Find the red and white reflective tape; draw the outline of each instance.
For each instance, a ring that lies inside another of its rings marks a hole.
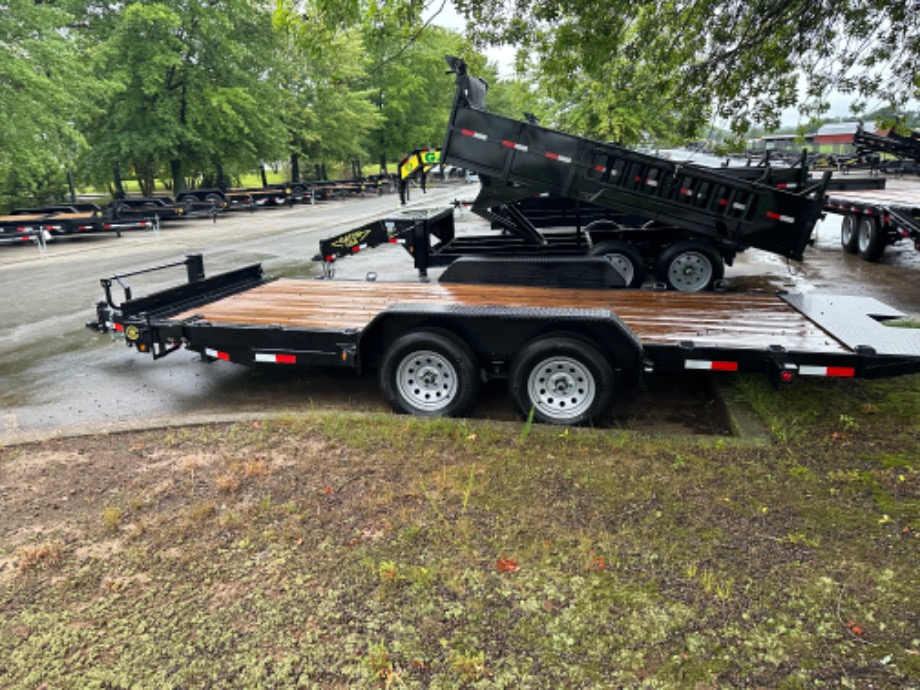
[[[230,357],[228,353],[208,348],[205,348],[204,352],[206,356],[225,361],[230,361]]]
[[[796,189],[800,186],[796,183],[781,183],[777,185],[778,190],[779,189]]]
[[[652,179],[646,179],[645,184],[649,186],[656,187],[659,185],[659,181]]]
[[[488,135],[482,133],[467,129],[461,129],[461,134],[475,138],[484,141],[488,140]]]
[[[600,165],[594,165],[594,170],[602,174],[606,172],[606,168],[604,166]]]
[[[782,222],[789,223],[794,223],[795,219],[792,217],[784,215],[772,211],[766,213],[766,217],[774,220],[778,220]]]
[[[738,371],[738,362],[728,361],[689,360],[685,360],[685,369],[719,371]]]
[[[680,194],[688,196],[692,196],[693,194],[692,190],[688,188],[681,188],[679,191]]]
[[[502,146],[526,152],[529,148],[525,145],[524,145],[507,140],[502,140]]]
[[[388,239],[388,242],[394,244],[399,244],[403,245],[407,243],[407,239],[402,238],[393,237]]]
[[[572,158],[555,153],[551,152],[546,152],[545,157],[559,162],[566,163],[572,163]]]
[[[743,211],[746,210],[746,206],[736,202],[736,203],[733,204],[733,208],[739,211]]]
[[[255,353],[254,358],[254,362],[266,363],[289,364],[296,364],[296,355],[283,354]]]
[[[819,366],[803,365],[799,367],[799,374],[806,376],[848,377],[855,377],[855,369],[851,367],[827,367]]]
[[[112,325],[112,329],[116,331],[124,331],[124,325],[119,323],[113,323]]]
[[[368,245],[366,244],[360,244],[362,245],[357,245],[352,247],[351,250],[352,253],[357,253],[362,250],[367,249]]]

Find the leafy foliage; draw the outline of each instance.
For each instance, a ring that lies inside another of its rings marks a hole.
[[[93,150],[89,162],[100,174],[119,164],[135,170],[151,192],[153,178],[170,164],[176,188],[184,186],[181,163],[188,172],[210,174],[219,169],[232,173],[254,168],[260,161],[278,156],[282,145],[278,124],[272,114],[280,96],[273,84],[275,46],[270,13],[263,6],[238,0],[203,2],[196,0],[170,0],[156,3],[132,2],[123,7],[104,10],[95,25],[100,32],[95,64],[99,77],[109,79],[113,84],[106,106],[92,129]]]
[[[0,175],[0,207],[14,205],[27,201],[48,200],[60,195],[64,187],[65,171],[85,145],[79,126],[79,114],[85,111],[91,101],[91,84],[83,64],[77,58],[75,45],[68,39],[66,28],[73,18],[64,8],[48,3],[36,3],[32,0],[10,0],[0,5],[4,20],[0,23]]]
[[[920,89],[916,67],[920,54],[920,12],[913,3],[890,0],[863,2],[806,2],[802,0],[762,0],[742,3],[729,0],[629,2],[622,0],[457,0],[457,6],[469,16],[478,41],[512,43],[535,56],[538,70],[558,96],[568,82],[577,84],[568,103],[575,121],[598,132],[622,133],[625,140],[635,140],[635,118],[658,124],[668,123],[688,132],[712,116],[730,120],[733,132],[740,135],[756,122],[775,129],[783,109],[798,104],[802,111],[818,117],[828,109],[828,96],[833,89],[853,95],[858,112],[869,97],[900,107]],[[657,106],[669,104],[661,118]]]
[[[380,118],[369,99],[370,94],[362,84],[366,76],[366,57],[359,30],[333,28],[309,14],[303,14],[295,3],[285,1],[279,3],[274,16],[274,24],[283,48],[284,59],[280,61],[279,73],[285,103],[282,116],[287,132],[289,155],[320,163],[326,160],[349,160],[367,155],[361,143],[363,137],[380,125]]]

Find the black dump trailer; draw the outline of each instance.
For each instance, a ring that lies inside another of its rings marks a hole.
[[[830,176],[806,184],[803,172],[775,173],[768,169],[741,173],[676,162],[542,127],[532,121],[518,121],[485,110],[486,82],[468,74],[463,60],[447,57],[455,77],[456,93],[439,162],[479,174],[481,190],[471,210],[501,226],[506,234],[471,238],[447,238],[447,230],[430,240],[424,253],[418,251],[421,239],[411,231],[416,266],[423,277],[431,266],[445,265],[470,254],[515,255],[585,255],[606,257],[623,275],[629,287],[640,286],[649,268],[668,288],[684,291],[708,290],[722,278],[724,262],[730,264],[737,252],[753,247],[801,261],[823,207],[824,190]],[[542,233],[519,208],[519,201],[543,194],[609,210],[639,223],[629,226],[606,220],[586,232]],[[339,251],[329,253],[323,245],[318,258],[327,261],[355,252],[339,238],[333,238]],[[410,246],[404,235],[394,240]]]
[[[877,154],[886,154],[898,162],[909,161],[915,165],[920,162],[920,132],[911,132],[905,135],[900,134],[894,129],[890,129],[883,135],[865,131],[864,127],[861,122],[854,136],[853,143],[858,155]],[[886,164],[876,157],[879,167]]]
[[[175,263],[102,279],[105,296],[88,328],[122,337],[129,347],[158,359],[183,348],[200,354],[202,359],[271,367],[324,366],[378,372],[382,394],[396,411],[423,416],[464,415],[473,407],[482,381],[503,378],[521,414],[539,422],[570,425],[604,422],[613,396],[634,389],[646,377],[690,370],[763,373],[780,385],[804,376],[873,378],[920,372],[920,330],[888,327],[880,321],[901,315],[871,298],[812,295],[721,295],[533,286],[527,276],[534,263],[525,259],[501,259],[503,284],[470,283],[448,274],[468,260],[460,259],[435,283],[392,283],[283,278],[270,280],[258,264],[206,278],[201,255],[194,255]],[[143,296],[133,295],[128,279],[140,273],[184,268],[188,276],[174,287]],[[623,280],[603,258],[590,261],[613,284]],[[583,270],[584,259],[575,261],[577,271]],[[508,279],[516,273],[520,284]]]

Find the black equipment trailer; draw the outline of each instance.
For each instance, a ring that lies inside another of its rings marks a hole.
[[[482,186],[471,210],[499,225],[508,235],[466,238],[461,242],[443,235],[427,242],[424,264],[415,252],[416,266],[424,278],[429,266],[446,265],[467,254],[516,255],[588,255],[605,257],[622,273],[629,287],[638,287],[650,266],[670,289],[698,291],[714,286],[722,277],[723,261],[730,264],[736,254],[751,246],[800,261],[822,211],[827,175],[820,181],[802,185],[785,178],[781,181],[768,169],[741,174],[689,164],[681,164],[614,145],[555,131],[529,121],[517,121],[485,110],[486,83],[469,75],[461,58],[446,58],[455,75],[456,93],[439,162],[478,173]],[[627,217],[641,219],[641,227],[626,227],[606,221],[585,233],[567,231],[567,236],[542,234],[519,208],[517,202],[543,193],[611,210]],[[322,248],[318,257],[325,261],[353,253],[357,245],[347,246],[346,237],[358,235],[347,233],[331,240],[339,250],[331,253]],[[803,171],[780,174],[804,181]]]
[[[201,255],[193,255],[180,262],[102,279],[105,301],[99,302],[91,329],[121,335],[128,346],[158,359],[183,348],[199,353],[203,359],[264,366],[326,366],[379,371],[382,392],[395,411],[425,416],[462,415],[473,406],[482,380],[505,378],[520,413],[539,422],[572,425],[603,421],[615,391],[634,389],[645,377],[675,371],[760,372],[783,384],[802,376],[873,378],[920,372],[920,330],[887,327],[879,321],[901,315],[870,298],[811,295],[726,295],[534,287],[520,271],[521,285],[445,282],[448,273],[468,260],[458,260],[437,283],[394,283],[266,278],[259,264],[206,278]],[[185,267],[188,282],[144,296],[134,296],[127,278],[143,273]],[[503,283],[517,268],[532,269],[527,260],[500,261]],[[606,260],[592,261],[613,283],[622,281]],[[125,298],[118,302],[112,292],[120,286]]]

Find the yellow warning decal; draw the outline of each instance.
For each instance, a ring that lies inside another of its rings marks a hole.
[[[370,234],[371,230],[357,230],[336,239],[331,243],[333,247],[348,248],[358,245]]]
[[[140,335],[139,329],[135,325],[130,325],[125,328],[125,335],[128,340],[134,341],[138,339]]]

